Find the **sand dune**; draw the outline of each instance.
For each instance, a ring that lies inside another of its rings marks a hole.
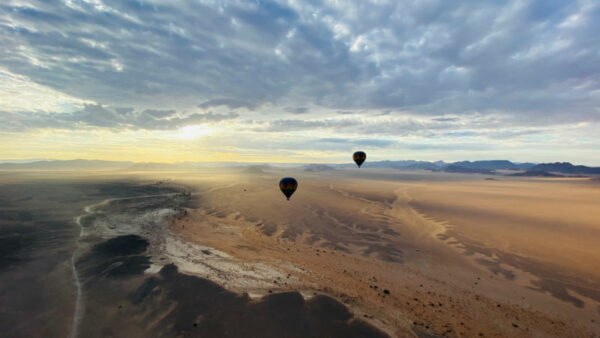
[[[357,172],[341,170],[318,175],[298,171],[299,189],[288,203],[276,189],[277,173],[229,177],[221,183],[216,180],[210,194],[200,193],[190,205],[189,217],[173,222],[172,228],[186,239],[213,247],[250,262],[261,262],[280,267],[290,264],[301,269],[285,270],[305,283],[304,287],[328,293],[342,300],[365,318],[394,336],[418,334],[527,336],[532,335],[584,336],[599,332],[598,323],[598,253],[595,243],[600,242],[597,220],[600,215],[598,186],[582,180],[503,179],[496,181],[483,180],[485,176],[411,173],[377,170]],[[273,288],[285,290],[287,286],[274,283]]]

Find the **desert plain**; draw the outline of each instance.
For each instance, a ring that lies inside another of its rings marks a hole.
[[[292,167],[233,167],[171,172],[2,173],[2,270],[0,274],[0,327],[14,336],[38,335],[65,336],[143,336],[153,332],[160,336],[393,336],[593,337],[600,335],[600,181],[588,178],[532,178],[385,169],[340,169],[314,172]],[[288,202],[278,189],[277,182],[283,176],[295,176],[300,186]]]

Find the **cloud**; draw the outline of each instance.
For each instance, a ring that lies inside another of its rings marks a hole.
[[[388,147],[397,143],[396,141],[383,139],[353,139],[331,138],[323,138],[318,140],[318,142],[334,144],[342,144],[352,146],[362,146],[380,148],[384,148]]]
[[[80,108],[83,104],[92,102],[66,95],[58,91],[40,85],[23,76],[9,72],[0,68],[0,111],[17,111],[26,110],[44,112],[73,109]]]
[[[296,115],[304,114],[309,112],[309,108],[305,107],[286,107],[285,110],[287,112]]]
[[[232,2],[223,7],[217,2],[127,2],[98,0],[93,2],[45,2],[33,4],[10,3],[0,6],[0,42],[5,48],[0,60],[0,67],[28,77],[37,83],[84,100],[148,108],[180,105],[180,109],[199,104],[203,108],[222,106],[232,109],[246,108],[252,110],[267,103],[279,105],[283,102],[304,102],[341,111],[360,109],[408,109],[420,114],[460,114],[474,110],[492,114],[497,111],[528,116],[542,124],[569,114],[566,110],[578,110],[569,120],[583,121],[593,114],[597,119],[600,59],[600,43],[594,38],[600,26],[600,6],[591,2],[556,1],[549,5],[547,1],[459,1],[450,3],[442,1],[369,2],[356,0],[339,7],[335,2],[298,3],[291,1]],[[286,112],[292,114],[304,113],[302,105]]]
[[[316,119],[280,119],[272,120],[256,125],[255,120],[251,125],[254,130],[269,132],[283,132],[287,133],[297,131],[326,130],[333,132],[350,133],[356,135],[392,135],[396,136],[445,130],[455,130],[460,119],[424,119],[415,117],[399,116],[391,114],[374,114],[374,117],[366,118],[359,116]],[[464,120],[460,120],[463,129],[477,123],[481,128],[486,120],[466,116]]]
[[[95,104],[87,104],[83,109],[70,113],[47,113],[1,112],[0,117],[0,130],[11,131],[24,131],[34,129],[63,129],[96,128],[139,130],[173,130],[190,125],[236,119],[238,114],[231,112],[223,114],[209,112],[203,113],[180,114],[173,110],[150,110],[138,111],[128,108],[110,108]]]
[[[432,118],[433,121],[442,122],[455,122],[459,120],[457,117],[440,117],[438,118]]]
[[[230,109],[246,108],[249,110],[255,110],[255,105],[246,101],[230,98],[220,98],[216,99],[209,100],[197,106],[204,109],[222,106],[226,106]]]
[[[267,122],[265,126],[259,126],[254,130],[272,132],[283,132],[298,131],[328,128],[337,129],[359,125],[360,121],[349,119],[341,119],[343,120],[335,119],[308,120],[290,119],[286,119],[284,120],[275,120]]]
[[[145,110],[142,114],[149,115],[156,118],[163,118],[168,117],[174,115],[176,111],[174,110],[163,110],[147,109],[149,110]],[[129,112],[133,110],[132,107],[130,111],[129,109]]]

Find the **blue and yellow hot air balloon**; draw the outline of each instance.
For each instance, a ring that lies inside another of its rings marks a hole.
[[[284,177],[286,178],[281,179],[279,183],[280,191],[281,189],[282,192],[286,197],[288,201],[292,195],[296,190],[298,185],[297,181],[293,178],[289,177]]]
[[[353,158],[354,162],[358,165],[359,169],[363,163],[366,159],[366,153],[362,151],[356,151],[353,155]]]

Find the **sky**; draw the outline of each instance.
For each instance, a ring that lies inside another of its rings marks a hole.
[[[600,3],[596,0],[456,0],[256,1],[3,0],[0,5],[0,160],[47,159],[95,159],[155,162],[203,161],[272,162],[350,162],[352,151],[365,150],[369,160],[461,160],[506,159],[523,162],[567,161],[600,166]]]

